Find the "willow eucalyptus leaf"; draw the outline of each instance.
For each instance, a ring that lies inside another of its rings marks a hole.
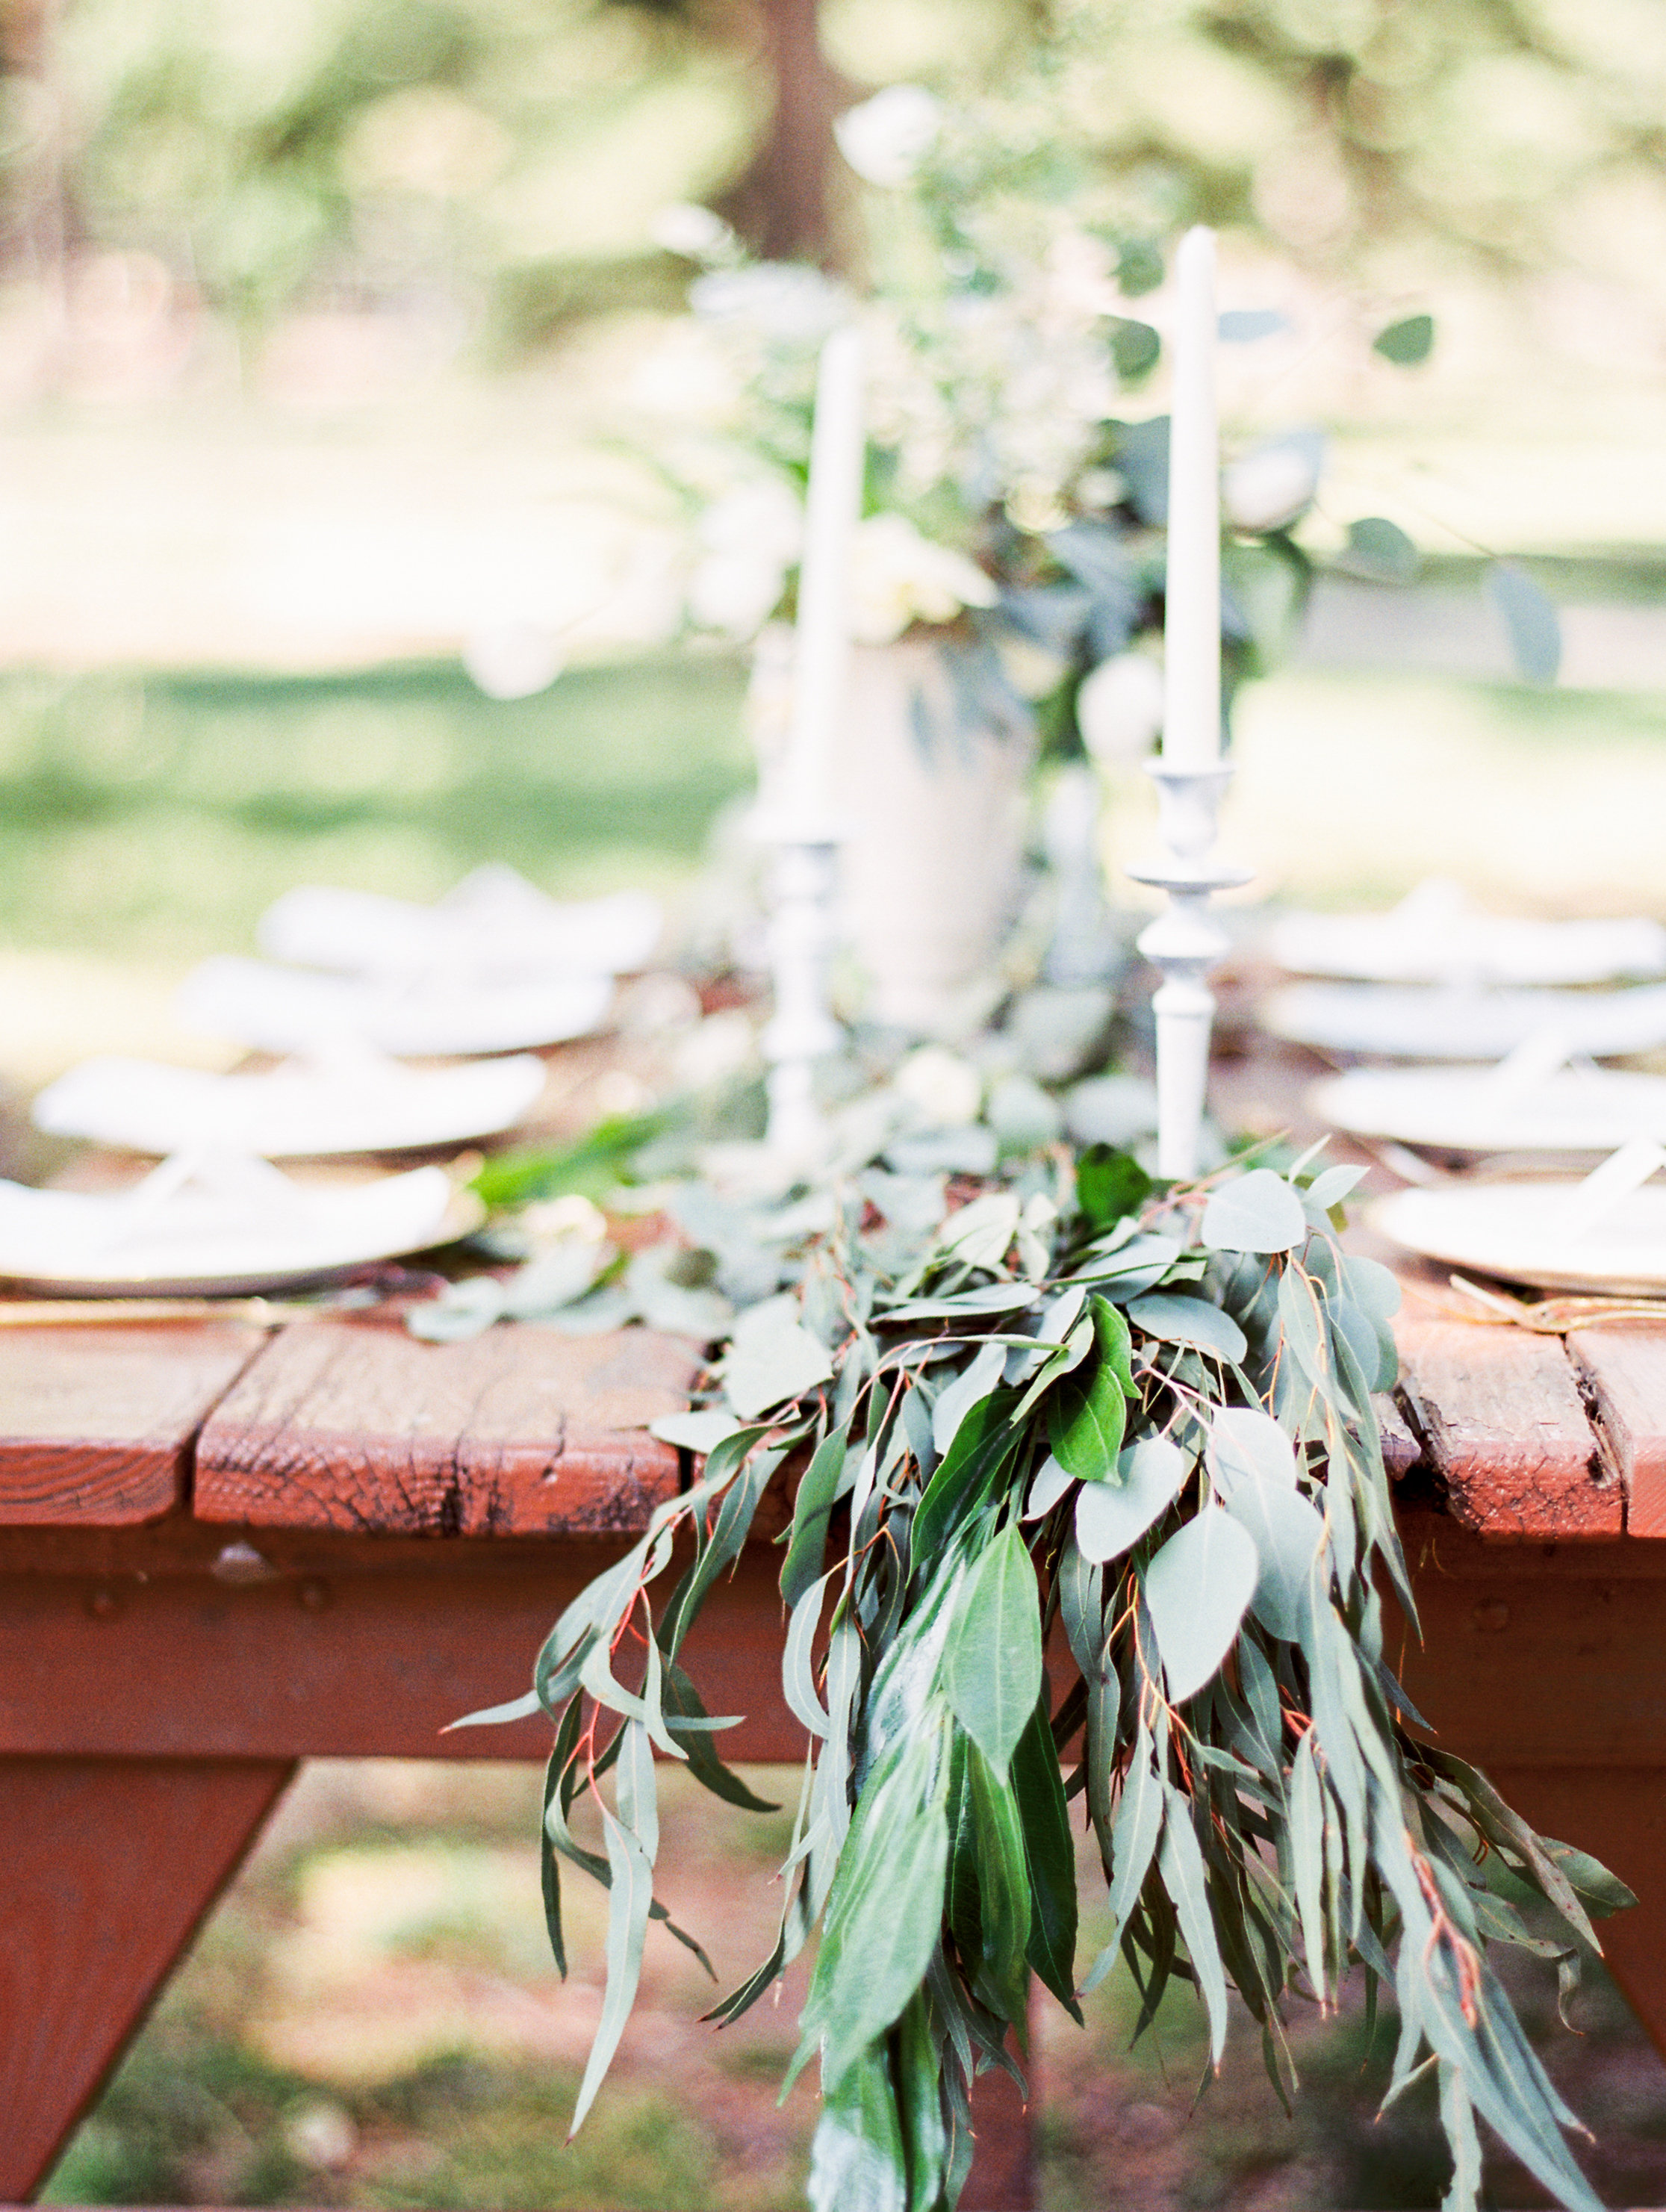
[[[956,1717],[1004,1786],[1013,1752],[1035,1709],[1043,1675],[1039,1592],[1033,1565],[1016,1527],[1010,1523],[982,1553],[961,1590],[940,1663],[942,1688]]]
[[[1207,1458],[1215,1490],[1226,1501],[1246,1482],[1262,1487],[1295,1490],[1298,1480],[1295,1451],[1288,1434],[1279,1423],[1257,1407],[1219,1407],[1210,1416]]]
[[[739,1433],[745,1425],[733,1414],[721,1408],[709,1409],[661,1417],[649,1424],[649,1432],[658,1439],[701,1455],[708,1455],[721,1443]]]
[[[1006,1363],[1006,1346],[1001,1343],[988,1343],[980,1349],[967,1368],[947,1386],[938,1399],[933,1413],[933,1443],[939,1456],[948,1453],[964,1414],[988,1396],[1002,1377]]]
[[[825,1348],[797,1321],[797,1303],[788,1293],[750,1309],[738,1318],[723,1368],[725,1394],[736,1412],[748,1420],[789,1401],[795,1401],[831,1377],[832,1369]]]
[[[575,2136],[604,2079],[622,2035],[638,1985],[650,1907],[653,1902],[653,1866],[641,1838],[604,1808],[604,1828],[610,1877],[610,1904],[605,1951],[606,1977],[602,2008],[569,2129],[568,2141]]]
[[[1288,1250],[1305,1241],[1309,1230],[1298,1194],[1281,1177],[1268,1169],[1255,1169],[1224,1183],[1209,1196],[1202,1214],[1201,1233],[1204,1246],[1214,1250],[1273,1254]]]
[[[807,2194],[812,2212],[911,2212],[907,2163],[901,2121],[885,2049],[877,2045],[850,2067],[837,2089],[827,2093],[812,2143]]]
[[[1259,1565],[1251,1606],[1256,1617],[1275,1637],[1290,1643],[1298,1636],[1303,1604],[1311,1602],[1313,1571],[1325,1539],[1324,1523],[1311,1503],[1294,1489],[1252,1480],[1239,1484],[1225,1500],[1225,1510],[1248,1531],[1255,1543]]]
[[[1131,1342],[1127,1322],[1116,1307],[1097,1295],[1090,1303],[1098,1357],[1091,1375],[1085,1384],[1073,1380],[1060,1387],[1048,1401],[1049,1432],[1055,1456],[1071,1474],[1085,1481],[1100,1481],[1113,1474],[1127,1425],[1128,1400],[1135,1395],[1130,1364]]]
[[[1162,1881],[1173,1903],[1209,2019],[1211,2061],[1218,2070],[1224,2051],[1228,2022],[1226,1984],[1217,1935],[1209,1906],[1206,1871],[1187,1799],[1171,1784],[1164,1784],[1166,1812],[1158,1852],[1158,1864]]]
[[[1191,1464],[1178,1447],[1166,1438],[1147,1436],[1118,1455],[1114,1478],[1084,1485],[1078,1497],[1074,1519],[1076,1541],[1085,1559],[1102,1564],[1127,1553],[1174,1502],[1188,1478]]]
[[[1049,1455],[1032,1479],[1024,1510],[1024,1519],[1027,1522],[1042,1518],[1055,1506],[1071,1489],[1077,1479],[1054,1457]],[[460,1722],[453,1725],[460,1726],[466,1723]]]
[[[1193,1695],[1213,1676],[1231,1647],[1256,1590],[1261,1565],[1255,1542],[1241,1524],[1219,1508],[1209,1505],[1177,1533],[1153,1558],[1144,1577],[1144,1590],[1171,1700],[1178,1704]]]
[[[1158,1291],[1133,1300],[1128,1307],[1128,1320],[1145,1334],[1162,1341],[1190,1346],[1231,1362],[1242,1362],[1248,1350],[1247,1340],[1237,1322],[1219,1307],[1201,1297]]]

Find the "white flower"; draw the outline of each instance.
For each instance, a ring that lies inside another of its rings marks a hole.
[[[1127,497],[1128,488],[1126,478],[1117,470],[1104,466],[1094,466],[1083,471],[1074,487],[1076,501],[1080,507],[1090,511],[1104,511],[1116,507]]]
[[[522,1210],[519,1223],[537,1245],[552,1244],[569,1240],[593,1244],[605,1243],[609,1233],[605,1217],[590,1199],[574,1192],[553,1200],[539,1200]]]
[[[866,182],[891,190],[907,185],[939,137],[944,118],[944,104],[923,86],[902,83],[887,88],[836,118],[833,126],[837,144],[848,164]]]
[[[1010,635],[1000,640],[997,648],[1005,677],[1021,697],[1031,701],[1040,701],[1056,688],[1066,674],[1067,665],[1061,656],[1029,637]]]
[[[900,1064],[892,1079],[893,1088],[917,1109],[931,1125],[940,1127],[959,1127],[976,1120],[982,1102],[982,1085],[977,1070],[958,1055],[939,1045],[924,1045],[909,1053]]]
[[[714,555],[696,563],[690,577],[687,604],[690,618],[697,628],[717,630],[740,642],[755,635],[775,609],[784,590],[786,569],[781,562],[746,554]]]
[[[793,343],[814,344],[848,316],[848,301],[844,289],[812,268],[781,263],[768,263],[736,270],[712,270],[695,280],[688,294],[690,307],[701,319],[715,324],[739,323],[751,325],[767,338]]]
[[[1320,460],[1316,441],[1283,441],[1260,446],[1227,467],[1222,477],[1222,501],[1228,520],[1237,529],[1256,532],[1278,529],[1294,520],[1310,504],[1316,488]]]
[[[852,635],[862,644],[885,644],[897,639],[915,620],[936,624],[950,622],[966,606],[992,606],[999,595],[992,579],[966,556],[925,538],[909,520],[892,513],[868,518],[860,524],[853,543],[849,613]]]
[[[784,592],[787,571],[799,556],[803,533],[803,510],[795,492],[780,477],[764,477],[737,487],[713,501],[702,514],[697,532],[703,551],[690,574],[688,596],[689,616],[697,627],[718,630],[739,641],[752,636],[775,611]]]
[[[651,241],[666,251],[690,259],[706,261],[722,258],[735,247],[735,234],[729,225],[712,210],[697,204],[677,203],[661,209],[649,222],[648,233]]]
[[[641,359],[629,375],[624,397],[633,408],[690,425],[715,429],[730,427],[740,415],[747,395],[746,384],[729,351],[714,332],[690,319],[673,325],[664,339]]]
[[[465,670],[482,694],[493,700],[508,701],[533,696],[548,689],[562,672],[567,658],[563,646],[549,629],[531,623],[508,622],[475,629],[465,641],[461,656]]]
[[[1164,676],[1156,661],[1145,653],[1130,650],[1104,661],[1087,677],[1077,696],[1077,722],[1090,755],[1103,767],[1137,762],[1149,752],[1162,726],[1164,707]]]
[[[803,507],[793,489],[781,477],[769,477],[736,487],[711,502],[702,512],[698,527],[701,543],[714,553],[749,553],[777,560],[783,568],[797,558],[803,536]]]

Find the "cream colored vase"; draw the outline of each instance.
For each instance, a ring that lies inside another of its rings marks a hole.
[[[996,959],[1016,910],[1020,879],[1033,745],[1027,740],[958,722],[952,684],[938,647],[906,639],[889,647],[859,647],[852,654],[844,734],[833,770],[836,811],[849,830],[841,869],[844,931],[868,985],[864,1010],[871,1020],[927,1034],[949,1034],[971,1024],[987,1010]]]

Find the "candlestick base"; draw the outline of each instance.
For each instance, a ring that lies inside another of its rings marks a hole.
[[[770,873],[771,915],[769,940],[775,1012],[760,1040],[769,1068],[767,1147],[785,1162],[811,1164],[825,1148],[826,1129],[813,1090],[814,1062],[837,1049],[842,1035],[829,1004],[828,975],[835,941],[834,901],[836,888],[838,838],[829,823],[779,815],[761,825],[777,848]]]
[[[1128,873],[1134,879],[1168,891],[1170,902],[1137,939],[1140,952],[1160,969],[1164,981],[1153,994],[1158,1106],[1158,1174],[1165,1178],[1187,1179],[1195,1176],[1207,1096],[1209,1048],[1215,1002],[1206,979],[1231,941],[1207,904],[1213,893],[1247,884],[1250,873],[1223,860],[1215,850],[1217,811],[1233,771],[1224,766],[1181,769],[1159,761],[1148,766],[1159,793],[1159,831],[1166,851]]]

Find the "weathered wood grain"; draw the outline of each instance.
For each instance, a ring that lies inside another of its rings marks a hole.
[[[1666,1538],[1666,1329],[1654,1323],[1627,1323],[1581,1328],[1566,1338],[1569,1353],[1590,1394],[1601,1439],[1626,1492],[1626,1526],[1630,1536]]]
[[[1398,1480],[1419,1463],[1423,1449],[1393,1399],[1385,1394],[1374,1396],[1373,1406],[1377,1419],[1385,1468],[1391,1480]]]
[[[1445,1480],[1451,1512],[1459,1521],[1490,1537],[1564,1540],[1618,1537],[1623,1527],[1623,1491],[1614,1474],[1603,1466],[1572,1365],[1560,1339],[1514,1328],[1414,1316],[1395,1325],[1402,1364],[1401,1396],[1431,1464]]]
[[[0,1858],[6,1869],[7,1933],[0,1969],[0,2202],[21,2203],[41,2183],[64,2142],[207,1910],[242,1857],[292,1771],[289,1762],[0,1758]]]
[[[202,1421],[264,1341],[259,1330],[222,1322],[64,1329],[26,1328],[0,1331],[0,1524],[121,1526],[155,1519],[173,1510],[183,1496],[192,1438]]]
[[[194,1512],[208,1522],[441,1534],[595,1534],[640,1528],[654,1504],[677,1490],[677,1452],[646,1434],[647,1423],[684,1407],[701,1357],[686,1340],[635,1328],[584,1339],[528,1324],[495,1328],[465,1343],[425,1345],[397,1326],[324,1318],[293,1324],[269,1344],[204,1427],[198,1446]]]
[[[336,1570],[239,1585],[202,1576],[83,1579],[52,1572],[0,1576],[0,1753],[149,1757],[261,1759],[306,1756],[535,1759],[548,1756],[551,1729],[543,1715],[500,1726],[447,1732],[460,1716],[520,1696],[550,1626],[622,1547],[587,1540],[544,1540],[512,1571],[489,1572],[469,1556],[497,1546],[425,1542],[433,1566],[400,1574],[356,1571],[351,1556],[401,1539],[344,1538]],[[806,1732],[783,1704],[779,1554],[757,1547],[715,1585],[682,1654],[711,1711],[745,1717],[723,1739],[726,1759],[798,1762],[806,1749]],[[678,1579],[675,1563],[653,1587],[661,1608]],[[632,1680],[641,1656],[621,1652],[621,1679]],[[112,1695],[111,1684],[143,1685],[143,1694]]]

